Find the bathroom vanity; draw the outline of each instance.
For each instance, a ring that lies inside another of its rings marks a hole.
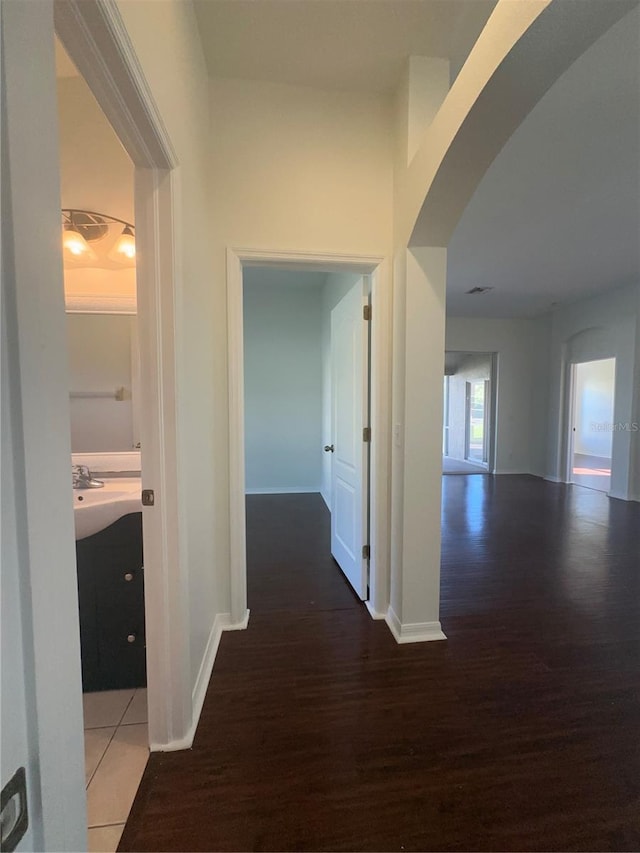
[[[133,512],[122,517],[98,532],[76,541],[83,685],[83,692],[140,687],[146,685],[144,583],[143,575],[142,512]]]

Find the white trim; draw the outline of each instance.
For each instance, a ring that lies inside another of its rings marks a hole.
[[[446,636],[442,631],[440,622],[438,621],[419,623],[411,623],[401,624],[393,608],[390,606],[385,617],[386,622],[397,643],[402,644],[430,641],[447,640]]]
[[[245,495],[267,495],[272,494],[276,495],[283,494],[320,494],[321,490],[319,486],[302,487],[290,486],[292,487],[276,487],[250,488],[245,490]]]
[[[69,293],[65,297],[65,305],[67,313],[102,314],[122,314],[135,315],[137,311],[137,300],[135,296],[74,295]]]
[[[608,497],[628,502],[631,501],[636,500],[630,492],[625,490],[619,491],[614,491],[612,490],[606,493]]]
[[[392,288],[391,265],[383,259],[372,271],[370,276],[372,304],[370,366],[371,373],[370,406],[372,432],[370,454],[369,597],[375,611],[385,613],[389,605],[391,520],[390,492],[391,472],[391,419],[392,413],[391,392],[392,338]]]
[[[331,512],[331,508],[330,501],[328,497],[324,492],[324,491],[320,490],[320,494],[329,512]]]
[[[363,602],[367,608],[372,619],[377,620],[385,620],[386,618],[385,613],[381,613],[375,610],[370,600]]]
[[[549,475],[545,475],[541,478],[547,481],[558,484],[564,484],[565,482],[560,478],[555,476]]]
[[[89,2],[82,0],[54,0],[55,31],[135,165],[136,240],[140,248],[136,269],[138,321],[141,367],[141,410],[142,475],[144,488],[153,488],[156,494],[155,506],[144,509],[143,537],[147,571],[145,579],[145,603],[147,634],[147,668],[150,743],[171,744],[184,737],[192,721],[187,565],[179,533],[185,525],[178,497],[174,282],[180,278],[180,231],[174,218],[180,214],[177,156],[125,27],[116,0]]]
[[[566,366],[566,387],[567,399],[565,404],[567,415],[567,420],[565,426],[565,440],[563,449],[566,454],[564,462],[565,462],[564,471],[567,483],[574,483],[573,476],[573,468],[575,439],[574,426],[576,415],[577,373],[576,375],[577,366],[576,363],[569,359]]]
[[[223,631],[245,630],[248,626],[250,611],[246,610],[243,619],[238,623],[231,622],[231,613],[218,613],[214,620],[192,693],[192,702],[193,712],[192,721],[187,733],[183,738],[167,743],[150,743],[151,752],[162,752],[177,751],[191,748],[197,729],[213,669]]]
[[[145,594],[147,637],[147,670],[150,740],[171,742],[187,730],[192,717],[191,698],[188,580],[187,561],[180,532],[185,529],[184,503],[179,500],[175,333],[174,282],[180,280],[180,260],[173,211],[181,209],[177,173],[148,169],[135,169],[136,239],[143,247],[137,273],[138,293],[138,335],[140,351],[140,432],[143,487],[155,490],[155,506],[143,508],[143,540],[146,565],[152,568],[145,573]]]
[[[293,251],[276,251],[236,247],[228,250],[238,258],[242,265],[268,267],[286,267],[293,270],[328,272],[344,272],[347,267],[349,272],[356,273],[369,274],[383,262],[383,258],[375,256],[364,256],[336,253],[328,253]]]
[[[488,459],[485,464],[488,473],[495,473],[497,454],[497,425],[498,395],[498,388],[500,364],[500,355],[497,350],[489,354],[491,359],[490,376],[489,426],[489,438]]]
[[[286,267],[290,269],[353,272],[372,276],[372,319],[371,362],[372,375],[371,420],[371,520],[370,595],[375,611],[384,613],[388,607],[389,571],[389,497],[390,367],[391,281],[390,264],[381,257],[293,251],[272,251],[257,249],[227,247],[227,296],[229,420],[230,576],[232,616],[242,614],[246,608],[246,535],[244,441],[242,265]]]
[[[55,29],[69,56],[91,90],[124,147],[135,164],[157,169],[174,169],[178,164],[178,158],[119,11],[117,0],[105,0],[89,3],[84,0],[54,0]]]
[[[246,552],[246,513],[244,488],[245,480],[244,415],[244,379],[242,262],[239,254],[227,248],[227,294],[229,445],[230,587],[232,617],[238,620],[247,607]]]

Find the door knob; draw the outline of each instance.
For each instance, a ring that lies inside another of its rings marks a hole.
[[[330,445],[328,445],[324,446],[324,451],[327,452],[334,452],[334,445],[332,444]]]

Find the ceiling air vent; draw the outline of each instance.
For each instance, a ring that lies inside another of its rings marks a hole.
[[[490,286],[476,286],[465,292],[470,295],[477,295],[485,293],[494,289]]]

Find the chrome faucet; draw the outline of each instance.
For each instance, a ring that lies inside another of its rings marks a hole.
[[[94,489],[104,487],[104,482],[98,479],[94,479],[87,465],[72,465],[72,477],[73,489]]]

